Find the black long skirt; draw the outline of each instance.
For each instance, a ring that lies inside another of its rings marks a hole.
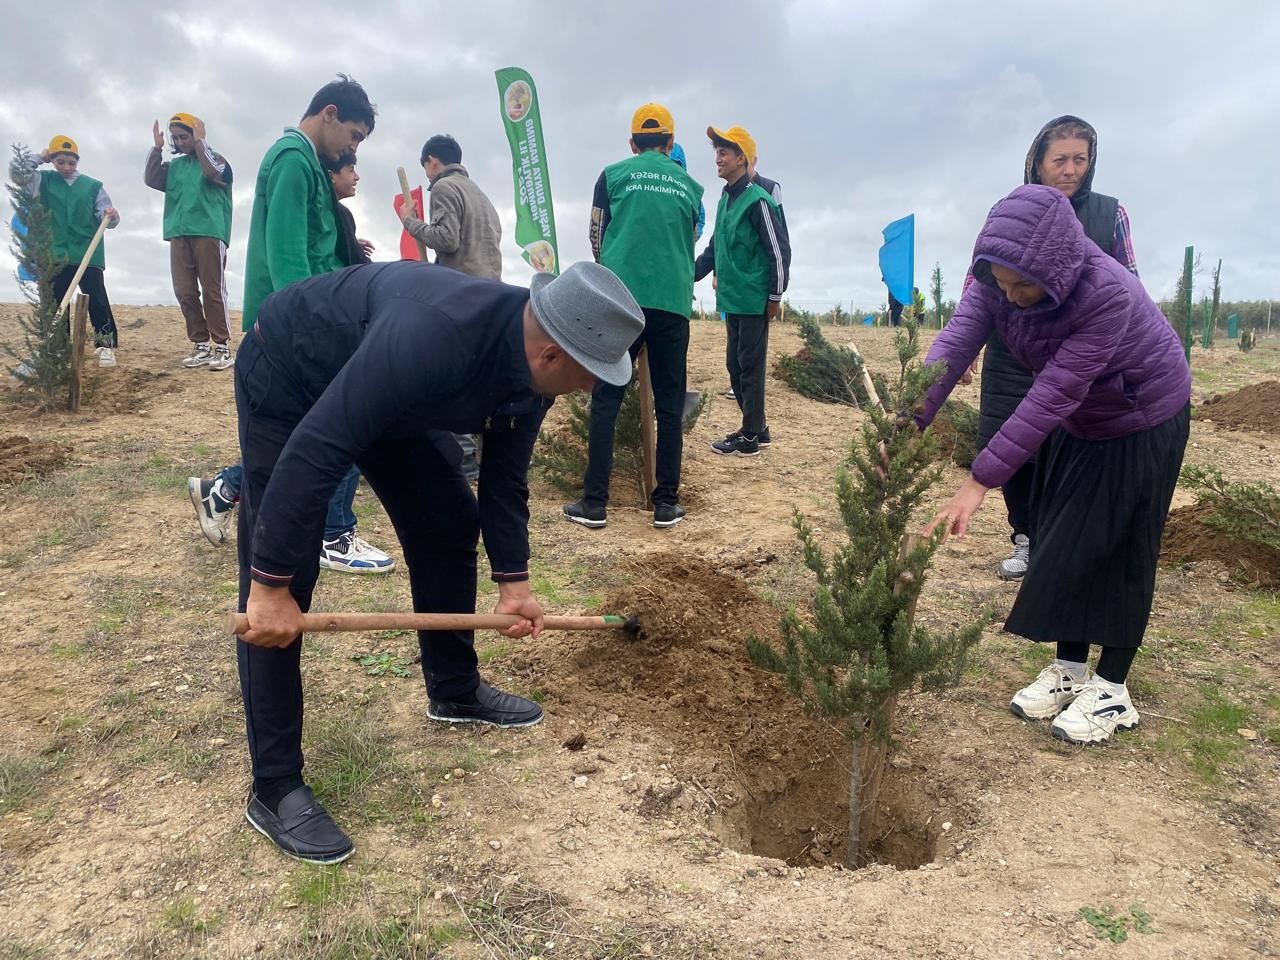
[[[1152,606],[1160,541],[1188,439],[1190,414],[1189,407],[1159,425],[1128,436],[1099,441],[1076,438],[1059,428],[1043,445],[1037,459],[1031,522],[1032,559],[1005,625],[1006,631],[1037,641],[1133,648],[1141,644]]]

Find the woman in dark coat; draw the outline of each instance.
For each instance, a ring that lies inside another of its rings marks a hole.
[[[1062,191],[1069,199],[1087,237],[1137,277],[1127,214],[1116,199],[1091,190],[1097,163],[1097,136],[1093,127],[1078,117],[1066,115],[1050,120],[1035,137],[1026,156],[1023,182],[1027,184],[1046,184]],[[988,342],[982,366],[978,448],[985,447],[1031,387],[1033,373],[1015,359],[996,332]],[[1032,545],[1029,524],[1034,459],[1008,479],[1002,490],[1006,505],[1014,550],[996,569],[1002,580],[1018,580],[1025,574]]]
[[[1098,742],[1139,721],[1124,683],[1150,616],[1160,538],[1188,438],[1191,379],[1180,340],[1135,276],[1088,239],[1071,201],[1058,189],[1028,184],[996,203],[974,247],[973,282],[954,316],[932,344],[926,363],[945,362],[947,372],[928,394],[918,423],[926,425],[990,337],[997,332],[1013,357],[1036,375],[1030,388],[973,463],[970,477],[928,525],[962,537],[989,488],[1002,487],[1035,456],[1036,496],[1032,502],[1028,528],[1036,547],[1004,629],[1030,639],[1057,643],[1057,659],[1011,701],[1012,712],[1027,719],[1053,718],[1052,735],[1076,743]],[[1090,644],[1102,647],[1095,675],[1086,671]]]

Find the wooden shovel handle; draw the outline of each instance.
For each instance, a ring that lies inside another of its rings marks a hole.
[[[482,629],[503,630],[525,619],[515,615],[416,613],[391,612],[387,613],[309,613],[303,615],[303,632],[345,632],[404,629],[417,630],[471,630]],[[608,615],[604,616],[547,616],[543,627],[555,630],[587,630],[622,629],[627,626],[626,617]],[[227,633],[240,634],[250,629],[246,614],[232,612],[227,614],[224,622]]]

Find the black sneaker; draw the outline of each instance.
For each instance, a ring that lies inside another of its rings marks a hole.
[[[605,507],[589,507],[583,500],[573,503],[565,504],[562,509],[563,516],[570,521],[591,528],[601,528],[605,526],[607,521],[607,512]]]
[[[682,507],[676,504],[664,504],[655,504],[653,526],[660,528],[670,527],[684,520],[685,512]]]
[[[430,700],[427,716],[434,720],[450,723],[480,723],[506,728],[528,727],[539,723],[543,716],[542,708],[536,703],[525,698],[497,690],[481,680],[471,702]]]
[[[769,430],[766,424],[765,428],[755,436],[760,449],[765,449],[771,445],[771,440]]]
[[[320,865],[336,864],[349,858],[354,852],[354,844],[348,835],[339,827],[321,804],[317,802],[310,788],[304,785],[293,790],[280,801],[278,813],[273,812],[252,794],[245,812],[246,819],[254,828],[267,837],[286,855],[305,862]]]
[[[720,441],[712,442],[711,447],[714,452],[727,456],[755,456],[759,454],[760,447],[757,439],[739,432],[730,435]]]

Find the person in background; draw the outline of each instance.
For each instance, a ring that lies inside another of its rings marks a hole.
[[[357,237],[354,216],[343,201],[354,198],[360,178],[356,168],[357,157],[353,150],[344,153],[335,160],[326,159],[322,161],[331,181],[334,197],[334,213],[339,225],[338,250],[339,259],[346,265],[372,262],[371,257],[374,247],[370,241]]]
[[[154,145],[147,155],[143,182],[164,194],[163,237],[169,244],[172,285],[185,321],[187,338],[193,345],[192,353],[181,362],[184,367],[223,370],[232,366],[225,277],[226,259],[232,220],[232,168],[223,156],[208,147],[205,124],[192,114],[179,112],[170,117],[168,128],[174,158],[163,160],[165,139],[158,120],[153,124]]]
[[[264,156],[257,175],[246,256],[243,332],[252,332],[259,308],[268,295],[298,280],[343,268],[332,181],[320,158],[336,161],[343,153],[352,152],[373,131],[377,114],[361,84],[342,75],[316,92],[297,127],[289,127]],[[350,474],[329,505],[325,539],[319,564],[328,569],[356,573],[386,573],[394,568],[394,559],[357,535],[351,506],[359,476]],[[239,500],[244,475],[241,463],[222,469],[211,481],[198,477],[188,478],[188,493],[204,535],[215,544],[224,543],[231,510]]]
[[[11,180],[26,184],[30,192],[39,197],[52,222],[55,268],[52,286],[54,296],[59,302],[64,297],[101,222],[105,219],[109,230],[118,226],[120,218],[101,182],[83,174],[77,169],[80,158],[78,143],[66,135],[55,135],[30,169],[11,166]],[[88,312],[94,330],[96,349],[100,367],[115,367],[118,333],[105,285],[105,237],[97,246],[79,283],[79,290],[89,297]],[[39,170],[37,166],[52,162],[53,170]]]
[[[1057,187],[1024,184],[994,206],[975,244],[971,283],[953,317],[932,343],[925,363],[945,363],[945,374],[929,391],[917,423],[926,426],[994,331],[1019,363],[1036,374],[1030,388],[972,464],[971,474],[923,532],[963,535],[989,489],[1003,485],[1034,456],[1036,461],[1029,530],[1036,545],[1004,629],[1034,641],[1056,643],[1056,659],[1010,700],[1011,712],[1028,720],[1053,719],[1051,735],[1073,743],[1099,742],[1140,722],[1125,682],[1150,618],[1161,535],[1188,439],[1191,379],[1179,337],[1133,273],[1090,240],[1069,197]],[[1102,648],[1094,675],[1088,673],[1090,645]]]
[[[1024,163],[1024,183],[1049,185],[1067,196],[1089,239],[1136,277],[1138,273],[1126,211],[1115,198],[1097,193],[1092,188],[1097,162],[1097,136],[1093,127],[1076,116],[1065,115],[1049,121],[1033,139]],[[1012,355],[996,329],[988,343],[981,364],[978,449],[985,448],[1033,385],[1034,374]],[[1035,545],[1030,530],[1035,460],[1031,458],[1002,485],[1014,551],[997,566],[997,575],[1004,580],[1017,580],[1025,575]],[[971,278],[966,278],[965,291],[969,290]]]
[[[645,103],[633,113],[628,144],[632,155],[605,168],[595,184],[588,234],[596,260],[616,274],[643,310],[645,324],[629,348],[633,360],[645,348],[657,420],[654,489],[646,491],[653,505],[653,526],[666,529],[682,521],[685,512],[678,502],[683,446],[682,415],[686,388],[690,314],[693,290],[694,238],[703,188],[680,167],[669,162],[676,128],[670,111],[661,104]],[[562,506],[566,520],[595,529],[605,526],[617,418],[626,387],[598,381],[592,392],[587,465],[582,500]]]
[[[742,428],[711,444],[713,452],[728,456],[755,456],[771,443],[765,412],[765,381],[769,322],[777,317],[788,281],[790,249],[776,201],[761,187],[751,182],[747,168],[756,155],[755,141],[743,127],[732,127],[723,131],[708,126],[707,133],[715,152],[717,173],[727,183],[719,200],[714,235],[695,263],[695,282],[715,270],[717,310],[725,315],[727,338],[726,361],[734,396],[742,412]]]
[[[437,134],[428,139],[422,148],[420,161],[430,184],[430,222],[420,219],[414,202],[410,200],[401,209],[400,215],[406,232],[436,252],[436,263],[475,277],[501,280],[501,222],[495,207],[462,164],[462,148],[451,135]],[[464,475],[473,483],[479,478],[480,443],[474,435],[455,434],[462,451]]]

